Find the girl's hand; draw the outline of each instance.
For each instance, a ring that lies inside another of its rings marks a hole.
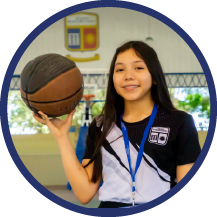
[[[33,116],[36,120],[42,124],[44,124],[48,126],[50,132],[55,139],[57,141],[68,135],[72,123],[72,119],[74,114],[76,110],[72,110],[74,111],[70,112],[65,120],[61,120],[57,118],[55,118],[49,119],[47,115],[40,111],[38,113],[44,118],[39,117],[33,110]]]

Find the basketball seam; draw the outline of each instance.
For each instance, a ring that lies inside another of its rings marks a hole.
[[[70,98],[77,94],[83,87],[85,85],[81,85],[83,86],[72,95],[66,98],[60,100],[54,101],[48,101],[44,102],[36,101],[28,100],[30,102],[37,103],[51,103],[58,102],[69,99]],[[25,100],[26,100],[28,99],[25,99],[22,95],[21,97]]]

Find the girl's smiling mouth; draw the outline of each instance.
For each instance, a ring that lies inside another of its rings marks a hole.
[[[123,87],[125,90],[130,91],[137,89],[139,86],[140,85],[127,85]]]

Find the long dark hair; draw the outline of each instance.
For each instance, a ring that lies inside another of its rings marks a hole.
[[[116,92],[113,81],[113,76],[115,63],[117,58],[118,54],[123,52],[132,48],[136,53],[138,57],[144,60],[152,77],[156,84],[152,84],[151,91],[152,98],[157,104],[162,106],[171,111],[176,110],[171,101],[166,82],[162,68],[157,55],[153,48],[141,41],[130,41],[117,48],[114,56],[111,63],[109,71],[109,75],[107,91],[106,95],[105,104],[99,118],[102,118],[102,123],[100,127],[100,131],[96,133],[95,144],[95,151],[93,156],[89,163],[85,167],[94,161],[94,166],[93,173],[91,181],[95,183],[102,175],[102,156],[100,150],[102,146],[103,142],[110,131],[112,127],[112,122],[116,123],[116,121],[124,107],[124,99]],[[103,129],[102,133],[100,132],[103,125]]]

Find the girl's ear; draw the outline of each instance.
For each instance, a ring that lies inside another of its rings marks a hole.
[[[153,84],[156,85],[156,82],[154,81],[153,80]]]

